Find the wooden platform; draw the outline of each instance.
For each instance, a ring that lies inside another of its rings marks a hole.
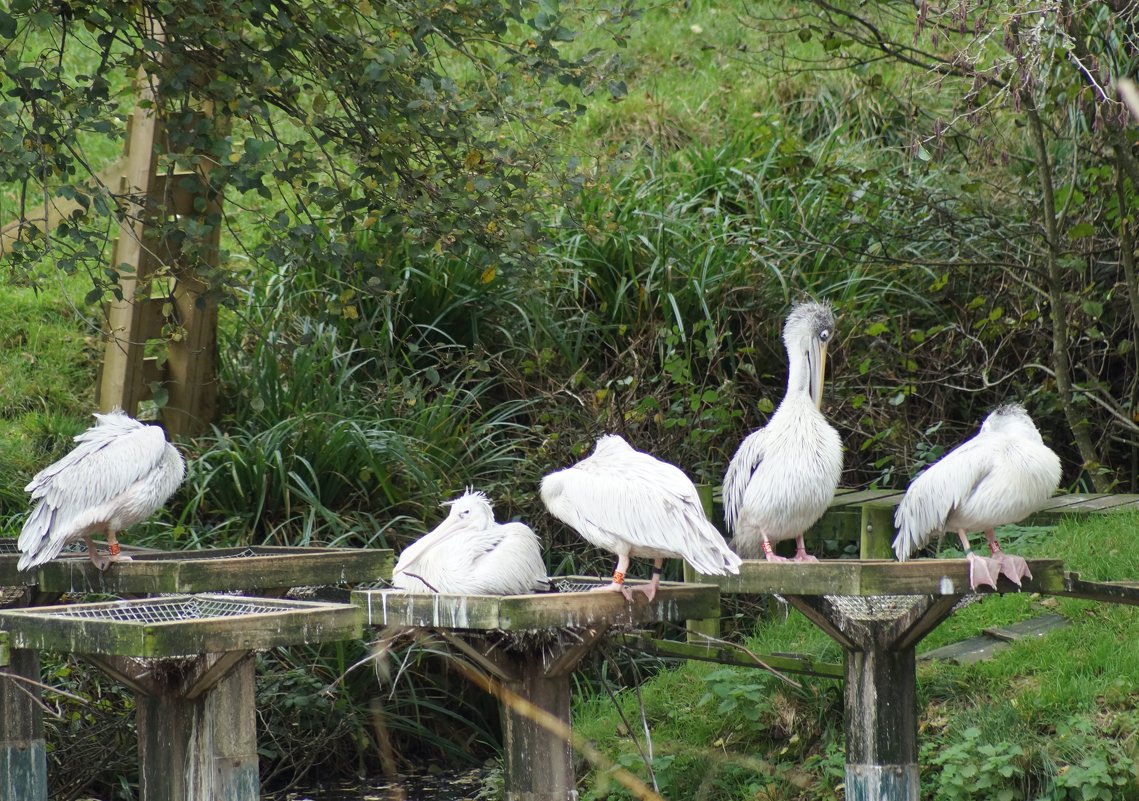
[[[486,631],[520,631],[544,628],[604,628],[719,616],[719,592],[711,585],[662,582],[652,603],[637,593],[631,603],[618,592],[591,592],[584,588],[606,585],[609,581],[593,577],[570,576],[558,579],[559,583],[568,582],[581,586],[583,591],[507,596],[410,593],[398,590],[355,590],[351,600],[365,610],[367,625]],[[630,580],[628,586],[644,583]]]
[[[36,570],[20,572],[16,567],[21,554],[17,546],[17,538],[13,537],[0,538],[0,587],[17,587],[35,584]],[[81,542],[66,546],[63,558],[83,556],[89,562],[85,545]],[[156,549],[144,548],[123,544],[121,548],[122,553],[133,557],[145,553],[160,553]],[[105,553],[108,547],[104,541],[96,541],[96,545]]]
[[[878,596],[911,595],[950,596],[970,593],[967,561],[963,559],[918,559],[902,563],[884,560],[822,560],[814,563],[772,562],[761,560],[744,560],[737,576],[701,576],[700,581],[717,586],[724,593],[774,594],[800,596]],[[999,580],[997,592],[1025,591],[1049,593],[1063,592],[1065,579],[1062,562],[1057,559],[1029,559],[1028,564],[1033,576],[1018,588],[1002,576]],[[983,587],[975,591],[981,593],[992,592],[991,588]]]
[[[373,581],[390,576],[394,558],[391,549],[249,546],[251,547],[165,552],[131,552],[132,561],[113,563],[105,572],[97,569],[86,555],[57,559],[19,575],[21,583],[37,585],[41,593],[99,593],[125,595],[259,590],[321,585],[335,585]],[[2,576],[4,559],[0,556],[0,572]]]
[[[32,608],[0,612],[0,630],[7,632],[9,648],[141,658],[158,658],[265,648],[305,642],[321,642],[360,638],[363,624],[358,609],[351,605],[218,595],[182,595],[148,599]]]

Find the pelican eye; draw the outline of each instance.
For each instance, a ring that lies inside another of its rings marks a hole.
[[[818,334],[819,339],[824,343],[828,341],[830,336],[830,332],[829,329],[822,329]]]
[[[468,509],[460,511],[459,516],[463,518],[468,517],[470,513],[470,509]]]

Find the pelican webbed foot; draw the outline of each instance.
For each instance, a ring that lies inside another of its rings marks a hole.
[[[987,585],[996,590],[996,577],[999,573],[994,573],[997,567],[990,559],[979,556],[969,549],[966,554],[966,559],[969,565],[970,588],[975,590],[981,585]]]
[[[1005,575],[1016,587],[1021,587],[1023,578],[1033,578],[1026,561],[1023,557],[1007,554],[998,549],[993,552],[991,557],[988,561],[996,568],[997,575]]]

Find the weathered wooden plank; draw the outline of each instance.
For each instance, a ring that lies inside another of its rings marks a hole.
[[[73,593],[131,594],[192,593],[355,583],[389,578],[394,560],[393,551],[388,549],[320,548],[258,546],[246,548],[211,549],[195,551],[132,553],[132,561],[115,563],[105,571],[100,571],[85,556],[51,561],[39,567],[33,578],[42,591]]]
[[[920,660],[936,660],[952,662],[956,664],[966,665],[985,660],[1015,641],[1031,637],[1039,637],[1054,629],[1068,625],[1067,619],[1059,615],[1047,614],[1004,627],[994,627],[986,630],[980,635],[920,654]]]
[[[638,594],[632,603],[616,592],[565,592],[511,596],[461,595],[405,592],[394,590],[357,590],[352,593],[353,602],[364,608],[367,625],[378,626],[390,625],[441,629],[518,631],[554,627],[583,628],[601,628],[693,619],[708,618],[719,614],[719,594],[711,585],[662,582],[652,603]],[[599,579],[586,577],[567,577],[571,580],[599,584]]]
[[[1037,638],[1053,630],[1067,626],[1068,622],[1067,618],[1056,614],[1045,614],[1026,620],[1011,624],[1007,626],[992,627],[982,630],[985,635],[1007,642],[1013,642],[1021,640]]]
[[[836,595],[859,596],[888,595],[956,595],[969,592],[968,563],[963,559],[919,559],[905,562],[854,560],[824,560],[813,563],[778,563],[759,560],[744,560],[738,576],[704,576],[701,581],[718,586],[725,593],[775,593],[783,595]],[[1028,563],[1034,578],[1024,580],[1021,591],[1054,592],[1064,588],[1062,562],[1052,559],[1029,559]],[[1017,592],[1017,587],[1002,576],[998,585],[998,592]]]
[[[176,596],[178,597],[0,611],[0,629],[8,631],[12,645],[40,650],[154,658],[217,652],[258,649],[301,643],[354,639],[362,635],[362,617],[357,606],[223,596]],[[172,609],[191,600],[248,605],[248,612],[180,619],[174,615],[157,615],[157,609]]]
[[[973,637],[932,650],[921,654],[919,659],[923,661],[929,660],[944,661],[960,665],[968,665],[991,658],[999,650],[1008,647],[1008,643],[983,635]]]
[[[862,489],[835,495],[831,505],[833,507],[854,506],[866,503],[874,503],[884,505],[897,505],[904,494],[903,490],[885,489]]]
[[[46,747],[39,703],[40,662],[38,652],[14,648],[10,650],[4,677],[0,677],[0,740],[0,799],[19,799],[23,801],[48,801]]]
[[[1097,512],[1129,506],[1134,507],[1139,505],[1139,495],[1111,494],[1097,496],[1090,496],[1073,505],[1066,507],[1069,512]]]
[[[660,639],[637,634],[618,634],[618,640],[628,647],[658,656],[706,661],[745,667],[762,668],[766,666],[779,672],[809,675],[825,678],[840,679],[844,676],[844,665],[820,661],[808,655],[777,653],[765,653],[753,655],[727,645],[711,643],[701,644]]]

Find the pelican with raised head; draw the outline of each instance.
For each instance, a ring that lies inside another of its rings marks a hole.
[[[435,528],[402,551],[393,572],[392,585],[398,589],[414,592],[511,595],[550,591],[550,584],[537,535],[522,522],[496,523],[490,499],[483,493],[469,489],[462,496],[449,502],[450,509],[446,518]]]
[[[766,425],[743,440],[727,469],[723,486],[725,523],[734,536],[731,546],[744,558],[764,557],[769,561],[786,561],[774,553],[773,543],[794,538],[797,543],[795,561],[818,561],[806,552],[803,533],[823,515],[832,500],[842,472],[843,456],[839,434],[821,412],[827,347],[835,332],[835,316],[827,304],[811,302],[794,305],[782,332],[789,362],[786,394]]]
[[[546,475],[541,482],[541,498],[552,515],[578,532],[589,543],[617,554],[618,560],[611,584],[597,588],[620,591],[631,601],[633,593],[623,585],[632,556],[655,560],[650,584],[635,587],[652,600],[659,585],[664,558],[682,558],[703,575],[738,574],[740,561],[705,514],[694,484],[679,468],[633,448],[617,434],[599,437],[592,454],[571,467]]]
[[[161,427],[140,423],[118,409],[107,414],[95,413],[96,424],[75,437],[76,447],[65,456],[37,473],[25,489],[36,503],[24,524],[17,545],[22,554],[17,565],[19,570],[27,570],[55,558],[67,544],[81,539],[85,541],[91,561],[102,571],[115,561],[130,561],[130,556],[121,555],[117,535],[120,531],[148,518],[165,503],[182,482],[185,471],[183,456],[166,439]],[[105,534],[109,547],[109,556],[98,554],[92,536],[97,533]]]
[[[895,514],[896,537],[892,546],[900,562],[907,559],[943,532],[956,532],[970,564],[970,586],[995,585],[996,577],[1004,573],[1017,586],[1031,574],[1023,558],[1003,553],[995,535],[994,527],[1017,522],[1041,507],[1057,489],[1061,476],[1060,458],[1046,445],[1028,413],[1020,404],[1006,404],[992,411],[983,422],[979,432],[934,463],[911,482]],[[981,530],[985,531],[991,558],[978,557],[971,549],[967,533]]]

